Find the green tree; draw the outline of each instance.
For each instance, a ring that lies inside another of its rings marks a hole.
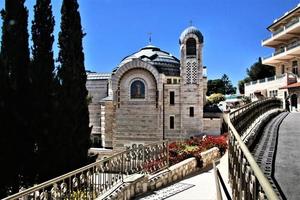
[[[10,135],[9,136],[8,127],[6,126],[7,122],[7,114],[9,113],[7,110],[7,97],[8,93],[7,88],[8,88],[7,81],[7,75],[8,75],[6,71],[3,63],[1,57],[0,58],[0,122],[1,120],[0,127],[0,163],[6,163],[9,156],[10,156],[10,152],[7,152],[7,148],[9,148],[9,145],[10,141],[8,140]],[[0,179],[0,197],[1,199],[6,196],[7,184],[8,179],[11,183],[11,179],[10,174],[8,174],[4,173],[3,175],[4,177]],[[7,170],[8,170],[8,168],[7,164],[2,167],[2,169]]]
[[[220,79],[215,79],[211,80],[208,80],[207,85],[207,96],[211,96],[209,95],[216,93],[222,93],[223,95],[224,91],[224,82]]]
[[[54,87],[55,85],[54,80],[54,63],[52,47],[54,41],[54,37],[53,33],[55,24],[50,0],[36,0],[36,3],[34,7],[34,19],[32,22],[32,27],[31,31],[33,44],[32,49],[32,61],[30,73],[32,82],[33,100],[33,110],[32,131],[35,135],[36,149],[36,163],[37,169],[36,174],[38,174],[38,182],[44,181],[49,179],[56,175],[52,168],[49,168],[50,165],[56,166],[56,154],[54,154],[55,143],[55,139],[57,139],[56,131],[52,129],[53,124],[56,119],[54,105],[53,105],[56,92]]]
[[[244,94],[245,90],[244,92],[244,84],[248,82],[250,82],[250,78],[248,77],[247,77],[242,80],[238,81],[238,86],[239,92],[240,94]]]
[[[226,74],[223,74],[222,78],[221,79],[224,85],[224,90],[223,94],[235,94],[236,92],[236,88],[234,87],[233,86],[229,78]]]
[[[262,64],[262,59],[259,57],[258,61],[251,66],[250,69],[247,69],[247,74],[251,81],[252,81],[265,78],[268,77],[274,76],[275,75],[275,71],[274,67],[267,65]]]
[[[28,11],[24,4],[24,0],[5,0],[5,9],[1,11],[3,22],[2,30],[1,53],[1,58],[3,63],[4,77],[7,77],[7,86],[5,96],[6,120],[1,122],[1,132],[4,145],[2,153],[5,161],[2,167],[4,177],[0,178],[6,182],[5,190],[9,189],[12,192],[17,192],[20,186],[26,186],[31,184],[32,170],[33,149],[34,141],[30,129],[30,114],[31,101],[29,76],[28,69],[30,60],[29,58],[27,22],[28,18]]]
[[[246,73],[247,71],[247,75],[242,81],[241,79],[238,83],[238,86],[240,94],[244,94],[244,84],[248,82],[257,80],[262,79],[268,77],[274,76],[275,75],[275,71],[274,67],[267,65],[262,64],[262,59],[259,57],[257,62],[254,63],[250,68],[249,70],[247,67]]]
[[[236,88],[234,87],[233,86],[229,78],[225,73],[221,78],[222,79],[218,79],[208,80],[207,87],[207,94],[205,95],[210,96],[210,95],[215,93],[228,94],[232,94],[236,92]]]
[[[81,24],[81,19],[79,11],[79,6],[76,0],[63,0],[61,11],[61,30],[59,34],[59,48],[60,46],[59,57],[60,67],[58,71],[58,76],[61,83],[60,100],[62,112],[61,113],[61,121],[64,126],[62,129],[62,141],[66,142],[63,148],[68,158],[64,161],[66,165],[64,168],[68,171],[79,167],[87,163],[87,153],[90,143],[90,135],[91,129],[89,126],[89,116],[87,103],[86,99],[88,94],[85,84],[87,79],[84,64],[84,56],[82,42],[84,35]]]

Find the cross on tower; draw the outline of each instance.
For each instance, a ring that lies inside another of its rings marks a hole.
[[[148,33],[149,39],[148,43],[149,42],[150,45],[152,41],[152,33],[150,32]]]

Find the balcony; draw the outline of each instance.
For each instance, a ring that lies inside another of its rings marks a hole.
[[[300,56],[300,40],[298,40],[294,42],[289,44],[284,47],[277,50],[271,55],[263,58],[263,64],[272,65],[278,64],[279,63],[288,61],[293,58],[296,57]]]
[[[262,79],[257,80],[245,83],[245,86],[248,86],[257,84],[261,83],[265,83],[277,80],[280,81],[284,80],[282,79],[287,75],[283,74],[282,75],[269,77]]]
[[[300,17],[296,18],[295,18],[288,23],[284,26],[273,32],[270,38],[268,38],[262,41],[262,46],[266,46],[275,48],[277,46],[288,41],[293,38],[296,37],[300,36]]]

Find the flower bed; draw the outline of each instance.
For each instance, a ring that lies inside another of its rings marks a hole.
[[[214,147],[218,147],[220,151],[220,153],[222,156],[225,152],[227,148],[227,135],[223,134],[225,135],[217,136],[216,136],[193,137],[184,141],[178,142],[174,142],[169,144],[169,159],[170,165],[173,165],[186,159],[191,157],[195,157],[198,161],[198,165],[201,166],[201,152],[202,152]]]

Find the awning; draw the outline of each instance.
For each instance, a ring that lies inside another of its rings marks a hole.
[[[296,88],[300,87],[300,82],[298,82],[296,83],[290,84],[286,86],[279,88],[280,89],[285,89]]]

